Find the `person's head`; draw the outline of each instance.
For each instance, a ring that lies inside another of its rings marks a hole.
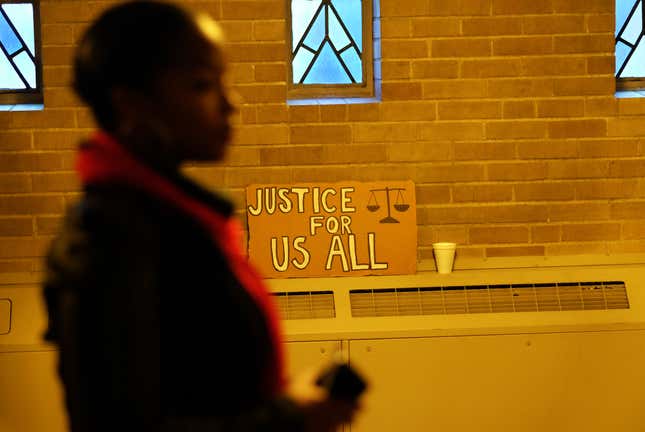
[[[223,83],[224,64],[221,47],[221,33],[216,23],[205,15],[193,15],[175,5],[154,1],[138,1],[121,4],[108,10],[92,24],[81,39],[74,61],[74,89],[90,107],[100,127],[122,139],[128,145],[145,142],[149,145],[156,145],[165,158],[177,163],[188,160],[217,160],[222,158],[230,133],[229,116],[233,110]],[[154,149],[138,149],[149,155]]]

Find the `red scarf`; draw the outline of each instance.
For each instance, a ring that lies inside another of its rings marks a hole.
[[[273,354],[266,369],[264,388],[273,395],[280,391],[284,385],[282,348],[278,318],[270,295],[262,279],[240,250],[242,230],[238,221],[233,218],[226,218],[208,206],[191,197],[165,178],[137,160],[112,137],[105,133],[97,132],[91,139],[89,145],[81,148],[77,159],[76,168],[84,185],[102,183],[124,183],[142,190],[180,209],[195,219],[209,231],[215,244],[219,246],[234,274],[265,316],[273,348]]]

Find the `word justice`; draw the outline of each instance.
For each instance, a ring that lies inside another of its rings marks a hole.
[[[344,213],[352,213],[357,210],[352,205],[352,199],[350,195],[356,189],[352,187],[332,188],[308,187],[292,187],[288,188],[268,187],[256,189],[256,203],[247,207],[249,213],[255,217],[263,213],[271,215],[278,211],[284,213],[288,213],[295,210],[299,213],[304,213],[306,209],[310,209],[314,214],[321,213],[321,210],[327,213],[335,213],[340,207],[340,211]]]

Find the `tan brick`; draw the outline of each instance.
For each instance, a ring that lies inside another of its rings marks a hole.
[[[636,240],[638,241],[635,241],[607,242],[607,247],[606,254],[612,255],[623,254],[643,253],[645,250],[645,242]]]
[[[281,41],[285,40],[285,34],[286,28],[285,24],[283,20],[276,21],[255,21],[253,24],[253,35],[255,40],[260,41]]]
[[[348,121],[377,121],[379,117],[379,104],[352,104],[348,106]]]
[[[230,187],[245,187],[251,184],[257,183],[258,179],[262,179],[262,183],[267,184],[275,184],[292,183],[292,173],[290,167],[272,167],[268,168],[264,167],[241,167],[234,170],[226,170],[225,175],[226,179],[225,184]]]
[[[628,240],[641,239],[645,239],[645,225],[641,222],[632,222],[628,221],[623,223],[622,231],[624,239]]]
[[[288,107],[289,121],[293,123],[304,122],[304,123],[319,122],[320,120],[320,110],[318,105],[295,105]]]
[[[526,100],[528,101],[503,101],[503,107],[502,112],[503,118],[507,118],[511,119],[516,118],[530,118],[535,117],[536,113],[536,106],[535,102]]]
[[[74,44],[73,30],[73,26],[68,24],[46,24],[41,26],[41,38],[43,46],[56,45]]]
[[[287,49],[284,43],[269,42],[260,44],[254,43],[231,43],[227,44],[227,48],[228,57],[230,62],[260,62],[283,61],[286,59],[287,53]]]
[[[548,176],[552,179],[578,179],[601,178],[606,178],[609,174],[609,162],[602,160],[555,160],[548,163]]]
[[[523,33],[528,34],[558,34],[581,33],[585,32],[585,15],[532,15],[521,17]]]
[[[562,226],[562,241],[587,241],[610,240],[616,240],[620,239],[621,227],[619,223],[598,223],[594,224],[566,224]]]
[[[265,144],[285,144],[288,142],[289,132],[289,128],[285,125],[272,125],[250,126],[245,125],[234,129],[234,142],[238,144],[248,144],[252,145]]]
[[[428,57],[428,46],[425,40],[400,40],[395,39],[391,40],[382,40],[382,57],[389,59],[400,59],[423,58]]]
[[[31,217],[24,217],[20,218],[0,218],[0,236],[4,236],[8,237],[15,236],[29,236],[33,235],[33,225]]]
[[[645,115],[645,101],[641,98],[621,98],[617,100],[618,112],[620,116]]]
[[[64,208],[64,202],[63,198],[59,196],[43,195],[31,195],[27,196],[0,196],[0,214],[5,215],[22,215],[45,214],[61,214]]]
[[[486,244],[509,243],[527,243],[529,238],[529,232],[527,227],[511,226],[488,226],[484,227],[473,227],[469,228],[469,234],[470,244]]]
[[[406,178],[414,178],[415,172],[414,168],[407,165],[395,164],[383,164],[380,166],[373,164],[366,164],[364,165],[356,165],[354,174],[352,172],[352,178],[358,181],[368,182],[371,181],[394,180],[400,180]],[[344,180],[348,176],[346,166],[343,176]]]
[[[575,56],[561,57],[546,56],[544,57],[525,58],[521,59],[522,67],[521,75],[528,76],[544,76],[581,75],[586,74],[586,59],[583,57],[573,57]]]
[[[401,3],[391,2],[384,2],[381,6],[381,12],[382,16],[391,17],[402,17],[425,16],[427,15],[429,10],[427,2],[410,1]]]
[[[585,103],[585,116],[606,116],[611,117],[616,116],[618,110],[618,106],[617,99],[613,96],[599,97],[590,97],[586,98]]]
[[[645,213],[645,201],[632,201],[630,202],[617,202],[611,203],[611,220],[622,219],[641,219]]]
[[[483,125],[479,122],[436,122],[423,124],[420,130],[421,134],[420,135],[421,139],[426,141],[439,140],[480,140],[484,138],[484,132]]]
[[[436,117],[436,104],[433,102],[385,102],[381,103],[381,119],[385,121],[403,121],[426,120],[434,120]]]
[[[494,205],[484,205],[468,206],[456,205],[437,207],[430,207],[420,208],[418,214],[418,224],[454,224],[479,223],[483,224],[498,223],[544,222],[547,220],[548,208],[544,205],[520,204],[521,205],[509,204],[498,204]]]
[[[342,104],[340,105],[320,105],[320,113],[322,122],[342,122],[347,121],[347,105]]]
[[[518,157],[521,159],[551,159],[574,158],[578,156],[577,151],[578,148],[576,142],[564,140],[538,140],[536,141],[521,141],[517,143],[517,147]]]
[[[452,192],[454,202],[494,202],[511,201],[513,198],[513,191],[512,186],[505,184],[483,184],[479,185],[457,185],[453,186],[453,194]]]
[[[537,101],[537,109],[538,117],[580,117],[584,116],[585,100],[581,98],[571,99],[558,98],[558,99],[541,100]]]
[[[494,160],[515,159],[515,142],[491,141],[475,141],[473,142],[458,142],[454,143],[454,156],[455,160]]]
[[[41,216],[36,218],[36,233],[39,235],[52,235],[57,233],[62,223],[62,217]]]
[[[569,95],[609,95],[615,93],[615,81],[613,76],[608,77],[597,77],[575,78],[557,78],[554,82],[554,94],[566,96]]]
[[[290,128],[290,143],[319,144],[329,143],[334,144],[345,143],[349,143],[351,139],[351,128],[346,125],[311,125],[307,126],[294,126]]]
[[[485,249],[486,256],[490,258],[499,257],[526,256],[545,256],[545,246],[519,246],[517,247],[490,247]]]
[[[614,56],[604,55],[606,56],[599,56],[589,57],[587,60],[587,70],[588,74],[614,74],[615,65]]]
[[[575,188],[573,183],[561,182],[540,182],[538,183],[524,183],[514,185],[515,197],[516,201],[561,201],[572,200],[575,195]]]
[[[286,3],[278,0],[256,0],[246,1],[237,0],[221,2],[222,19],[227,20],[249,20],[272,19],[283,19],[286,13],[285,8]]]
[[[292,169],[292,178],[290,182],[300,183],[303,182],[331,182],[347,180],[347,167],[329,166],[313,166],[311,167],[296,167]]]
[[[616,160],[611,162],[608,177],[642,177],[645,172],[645,160],[641,159],[633,160]]]
[[[615,30],[615,19],[613,13],[608,13],[604,14],[591,14],[587,15],[587,31],[591,33],[595,33],[612,32]]]
[[[0,239],[0,258],[5,259],[9,258],[10,259],[32,257],[40,257],[44,256],[46,250],[49,245],[50,241],[49,239]]]
[[[459,67],[459,62],[452,60],[420,60],[418,61],[414,61],[411,66],[412,78],[457,78]]]
[[[581,200],[604,200],[626,198],[634,197],[637,193],[639,186],[638,180],[626,179],[615,180],[607,179],[600,180],[587,180],[583,182],[577,182],[575,187],[576,191],[576,199]]]
[[[520,34],[522,26],[520,21],[515,18],[499,17],[486,17],[482,18],[467,18],[462,21],[462,30],[464,35],[469,36],[498,35]]]
[[[581,221],[602,220],[606,220],[610,218],[610,205],[606,203],[563,203],[561,204],[551,204],[549,207],[549,217],[550,221]]]
[[[54,171],[64,169],[68,163],[65,154],[49,152],[47,153],[12,153],[4,154],[0,160],[0,172],[42,171]]]
[[[487,95],[486,80],[470,79],[468,80],[441,80],[427,81],[423,83],[423,95],[424,99],[443,99],[472,98],[483,97]]]
[[[607,136],[607,121],[603,119],[595,119],[593,120],[574,120],[550,121],[548,127],[549,137],[554,138],[590,137],[602,137]]]
[[[420,82],[388,82],[382,84],[382,94],[383,100],[401,100],[422,99],[422,86]]]
[[[328,144],[323,147],[322,160],[323,164],[348,164],[350,165],[362,163],[382,163],[387,162],[387,145],[378,143],[376,144],[368,144],[332,145]]]
[[[490,15],[490,0],[456,0],[452,1],[438,0],[429,0],[429,16],[463,16]]]
[[[557,242],[561,240],[561,227],[558,225],[537,225],[530,228],[531,243],[548,243]]]
[[[76,96],[74,92],[67,88],[63,87],[62,88],[44,88],[44,102],[46,106],[52,108],[71,107],[75,107],[82,106],[81,102]]]
[[[419,227],[419,245],[430,246],[436,242],[454,242],[460,245],[468,244],[468,232],[465,227],[451,226],[440,227],[427,226]]]
[[[72,73],[72,69],[69,65],[63,66],[55,66],[43,65],[43,82],[48,86],[66,86],[70,85],[71,81]]]
[[[465,163],[445,164],[429,163],[427,164],[419,164],[417,167],[417,174],[416,181],[423,183],[465,182],[484,181],[484,170],[482,166],[478,164]]]
[[[281,147],[275,146],[270,148],[264,148],[260,149],[260,158],[261,166],[301,165],[321,164],[323,150],[322,146],[289,146]]]
[[[519,180],[541,180],[547,178],[547,164],[543,162],[522,162],[512,163],[492,163],[487,166],[488,179],[492,181]]]
[[[187,177],[209,189],[214,190],[221,189],[223,184],[225,186],[226,176],[226,168],[219,166],[215,167],[211,166],[207,167],[203,166],[195,166],[191,167],[185,167],[182,171]]]
[[[478,59],[472,60],[466,59],[461,64],[460,76],[466,78],[493,77],[507,77],[520,75],[521,67],[521,59],[496,59]]]
[[[458,19],[450,18],[415,18],[411,20],[412,28],[412,37],[446,36],[456,36],[461,34],[461,24]]]
[[[410,61],[404,60],[383,60],[382,63],[382,74],[384,80],[409,79],[411,75],[411,65]]]
[[[253,38],[253,23],[249,21],[221,21],[220,24],[224,33],[226,37],[226,42],[250,42]]]
[[[243,146],[231,146],[227,152],[226,161],[227,165],[234,166],[260,166],[260,149],[258,148]]]
[[[555,14],[562,13],[609,13],[613,12],[614,4],[613,2],[606,0],[553,0],[553,6]]]
[[[522,78],[520,79],[490,79],[488,85],[488,94],[492,97],[498,98],[507,97],[519,98],[524,97],[547,97],[553,95],[553,80],[549,79]]]
[[[491,41],[487,38],[462,38],[458,39],[436,39],[431,41],[431,47],[432,57],[436,58],[443,57],[466,57],[489,56],[491,55]]]
[[[34,125],[38,125],[41,128],[68,128],[75,127],[74,110],[56,109],[47,109],[44,111],[34,111],[12,112],[10,127],[16,129],[31,129]]]
[[[628,137],[645,136],[645,122],[640,118],[611,118],[607,120],[608,124],[607,136],[616,137],[621,136]]]
[[[417,182],[416,187],[416,199],[418,205],[431,204],[449,203],[451,198],[450,191],[450,187],[446,185],[418,184]]]
[[[241,96],[243,103],[258,103],[283,102],[286,98],[286,85],[282,84],[264,84],[262,85],[243,85],[235,86],[235,91]]]
[[[44,46],[42,49],[42,56],[43,64],[47,64],[49,66],[67,66],[73,63],[72,61],[74,53],[74,46]]]
[[[605,242],[585,242],[581,243],[564,243],[548,245],[546,247],[546,256],[571,255],[591,255],[589,254],[603,255],[607,254],[607,246]]]
[[[230,63],[228,66],[228,73],[232,78],[232,84],[243,84],[254,83],[255,77],[254,65],[249,63]]]
[[[247,104],[238,106],[239,123],[244,124],[257,124],[257,112],[256,105],[250,105]]]
[[[62,2],[53,1],[49,2],[41,2],[40,11],[41,20],[43,24],[58,23],[87,22],[91,16],[90,8],[87,2],[79,1],[72,1]]]
[[[492,10],[493,15],[522,15],[551,13],[553,9],[552,0],[530,1],[506,0],[494,0]]]
[[[460,101],[450,102],[439,102],[438,109],[439,119],[444,120],[473,119],[478,119],[501,118],[501,102],[495,101]]]
[[[416,123],[362,123],[354,126],[354,142],[406,142],[417,140],[418,129]]]
[[[381,36],[383,39],[408,38],[411,36],[412,20],[408,17],[394,17],[394,15],[388,15],[381,18],[380,22],[381,26]]]
[[[0,174],[0,191],[5,194],[14,193],[20,193],[29,192],[32,190],[31,185],[31,180],[29,176],[25,174]]]
[[[93,115],[89,109],[85,109],[81,108],[74,111],[74,115],[76,123],[79,128],[88,129],[96,129],[97,125]]]
[[[521,37],[505,37],[493,40],[492,49],[493,56],[513,55],[514,56],[520,55],[527,56],[549,54],[553,52],[553,38],[549,36],[525,36]]]
[[[613,53],[615,44],[615,42],[613,34],[591,34],[587,35],[555,36],[554,41],[555,53]]]
[[[627,157],[639,155],[639,143],[636,139],[630,138],[623,139],[606,139],[598,140],[584,139],[578,141],[578,153],[580,158],[594,158],[617,157]]]
[[[34,148],[41,150],[71,150],[76,149],[80,142],[84,141],[89,135],[85,132],[73,130],[61,131],[40,131],[36,130],[34,133]]]
[[[0,132],[0,151],[30,150],[32,138],[30,132]]]
[[[33,190],[36,192],[61,192],[80,191],[80,183],[77,174],[73,172],[66,173],[56,172],[58,173],[46,174],[33,174],[32,177]]]
[[[546,137],[547,131],[547,123],[542,121],[520,120],[505,120],[501,121],[487,122],[485,125],[485,138],[492,139],[528,138],[541,138]]]
[[[450,160],[451,156],[451,148],[450,143],[433,141],[434,142],[399,142],[388,145],[387,160],[394,162],[434,161]]]
[[[254,65],[254,80],[261,82],[286,82],[287,76],[286,68],[284,64],[265,63],[263,64],[258,64]]]

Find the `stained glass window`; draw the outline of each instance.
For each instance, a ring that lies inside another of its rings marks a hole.
[[[0,103],[6,103],[8,95],[12,96],[11,102],[15,103],[24,102],[37,102],[33,95],[38,96],[40,86],[38,34],[37,27],[37,2],[23,0],[21,1],[0,1],[0,97]],[[26,96],[21,99],[18,95]]]
[[[373,73],[372,38],[372,0],[290,0],[291,50],[290,88],[306,92],[308,88],[317,88],[320,96],[328,96],[351,95],[352,90],[338,93],[338,89],[372,88]]]

